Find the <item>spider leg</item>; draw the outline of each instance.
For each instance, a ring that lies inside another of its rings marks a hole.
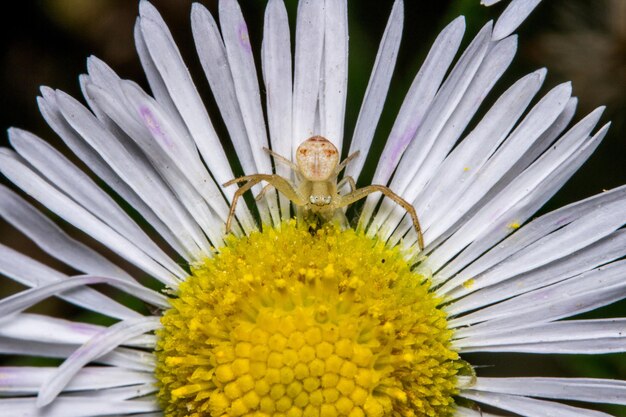
[[[256,201],[261,201],[261,200],[264,196],[273,186],[273,185],[269,183],[267,184],[266,184],[255,198]]]
[[[335,167],[334,174],[335,175],[339,174],[347,165],[348,163],[360,155],[360,151],[356,151],[350,155]]]
[[[352,176],[345,176],[338,182],[337,186],[337,190],[340,190],[347,182],[349,185],[350,189],[350,193],[356,191],[356,184]]]
[[[256,179],[250,178],[251,176],[242,177],[236,178],[225,183],[222,185],[225,187],[232,185],[236,183],[248,181],[248,182],[237,190],[234,195],[231,204],[229,214],[227,219],[225,228],[227,233],[229,233],[231,228],[231,224],[234,217],[237,204],[240,197],[247,191],[251,188],[258,183],[262,181],[262,179]]]
[[[222,184],[223,187],[227,187],[238,183],[248,182],[254,180],[256,176],[257,175],[247,175],[249,176],[244,176],[235,178],[226,182],[227,183]],[[256,174],[259,175],[261,174]]]
[[[297,172],[299,170],[297,166],[297,165],[287,158],[279,154],[268,148],[264,147],[263,146],[263,150],[273,157],[274,159],[283,163],[287,165],[293,170]]]
[[[424,240],[419,221],[417,215],[413,206],[386,186],[380,185],[370,185],[365,187],[357,189],[346,195],[338,197],[335,204],[335,208],[338,208],[346,206],[366,197],[366,196],[375,192],[380,192],[391,199],[396,203],[406,210],[407,213],[411,216],[418,240],[418,245],[422,251],[424,248]]]
[[[270,185],[286,196],[291,201],[295,204],[301,206],[306,204],[307,202],[287,179],[277,175],[263,174],[252,174],[254,175],[243,176],[226,182],[223,186],[229,186],[238,183],[246,182],[246,184],[242,185],[235,193],[232,201],[228,218],[226,224],[226,233],[230,231],[231,224],[234,216],[237,203],[240,197],[258,183],[265,181],[269,183],[262,190],[260,194],[261,197],[267,190]]]

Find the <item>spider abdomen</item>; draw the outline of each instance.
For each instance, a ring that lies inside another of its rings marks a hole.
[[[320,136],[313,136],[302,143],[296,150],[296,161],[301,173],[303,177],[310,181],[325,181],[335,174],[335,169],[339,162],[339,153],[336,147],[329,141],[325,138]]]

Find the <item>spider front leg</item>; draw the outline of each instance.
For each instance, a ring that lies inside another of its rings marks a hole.
[[[348,184],[350,189],[350,193],[356,191],[356,184],[352,176],[344,176],[337,184],[337,190],[340,190],[346,183]]]
[[[361,151],[356,151],[350,155],[335,167],[334,172],[335,175],[339,174],[347,165],[350,162],[354,159],[359,156],[360,152]]]
[[[263,146],[263,150],[270,155],[277,161],[279,161],[287,165],[293,170],[297,172],[299,169],[297,165],[290,160],[268,148],[264,147]]]
[[[357,189],[350,193],[342,196],[339,196],[335,204],[335,208],[340,208],[351,204],[375,192],[380,192],[391,199],[396,203],[405,209],[406,212],[411,216],[418,240],[418,245],[422,251],[424,248],[424,240],[419,221],[417,215],[413,206],[386,186],[378,185],[371,185],[358,189]]]
[[[253,174],[236,178],[225,183],[222,185],[225,187],[238,183],[247,182],[237,190],[234,194],[226,224],[226,234],[230,231],[232,220],[234,216],[237,204],[240,197],[254,186],[262,181],[266,181],[268,184],[261,192],[261,196],[267,189],[269,185],[273,186],[295,204],[301,206],[306,204],[307,202],[298,192],[292,184],[286,179],[278,175],[262,174]]]
[[[265,195],[273,186],[273,185],[269,183],[267,184],[266,184],[255,198],[256,201],[261,201]]]

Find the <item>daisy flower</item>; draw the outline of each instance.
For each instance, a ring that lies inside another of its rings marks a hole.
[[[355,218],[343,207],[311,217],[309,208],[349,200],[368,154],[386,98],[401,39],[404,3],[393,4],[352,137],[344,138],[348,44],[346,0],[300,1],[297,13],[293,58],[287,13],[281,0],[270,0],[266,9],[260,70],[257,74],[246,24],[236,0],[219,1],[219,23],[202,5],[194,4],[190,20],[198,55],[221,115],[209,115],[163,19],[151,4],[142,0],[134,38],[153,95],[121,77],[96,57],[88,58],[88,74],[79,77],[86,105],[60,91],[44,87],[38,100],[42,115],[72,153],[72,159],[31,133],[15,128],[8,131],[12,147],[0,149],[0,170],[19,190],[0,186],[0,215],[49,255],[76,271],[71,276],[0,244],[0,273],[30,288],[0,300],[0,353],[60,359],[60,366],[13,366],[0,368],[0,416],[83,417],[99,416],[188,417],[221,416],[491,416],[506,412],[526,416],[607,416],[557,400],[626,404],[626,382],[606,379],[531,377],[487,378],[466,356],[475,352],[598,354],[626,351],[626,319],[564,319],[619,301],[626,293],[626,233],[626,187],[613,189],[533,219],[535,214],[588,158],[607,132],[608,124],[600,125],[601,107],[570,127],[577,103],[567,82],[538,97],[546,72],[543,68],[524,76],[499,95],[479,121],[475,112],[516,55],[517,38],[512,33],[537,2],[513,0],[496,24],[488,23],[460,50],[465,27],[462,16],[452,21],[439,33],[405,97],[371,181],[386,192],[369,194]],[[25,312],[30,307],[52,296],[114,320],[109,327]],[[240,175],[270,180],[279,192],[261,182],[251,187],[257,199],[243,197],[232,214],[230,204],[240,193],[231,180]],[[149,305],[151,314],[144,314],[118,301],[104,285]],[[221,116],[236,154],[226,153],[211,122]],[[302,144],[307,138],[319,136],[323,153]],[[410,215],[412,207],[419,217],[424,245]],[[338,172],[339,154],[355,156]],[[320,159],[296,159],[303,149]],[[93,240],[85,244],[67,224]],[[333,192],[337,175],[344,186]]]

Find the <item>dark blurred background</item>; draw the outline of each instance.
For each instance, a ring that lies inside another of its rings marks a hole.
[[[563,205],[626,183],[626,0],[545,0],[519,30],[520,44],[517,56],[509,70],[496,86],[494,93],[501,92],[516,79],[540,67],[549,69],[543,92],[562,82],[572,80],[575,94],[580,99],[575,121],[599,105],[608,105],[601,124],[611,120],[613,124],[602,145],[584,166],[541,212],[548,211]],[[10,125],[28,129],[54,143],[59,143],[40,116],[35,101],[41,84],[60,89],[79,97],[78,74],[85,72],[85,58],[92,54],[104,60],[124,78],[131,78],[148,88],[133,45],[133,27],[138,5],[134,0],[35,0],[12,2],[11,8],[4,8],[0,40],[0,127],[4,132]],[[467,27],[465,44],[487,20],[496,18],[508,1],[491,8],[481,7],[478,0],[407,0],[405,4],[405,21],[404,36],[394,78],[374,147],[381,150],[406,91],[438,32],[458,14],[466,15]],[[351,135],[379,42],[392,4],[392,0],[361,0],[350,2],[350,65],[346,128],[346,138]],[[491,355],[471,357],[470,362],[484,364],[481,375],[514,375],[587,376],[626,379],[626,355],[548,357],[529,355]],[[171,29],[219,130],[217,112],[195,54],[189,21],[191,0],[153,0]],[[242,1],[241,5],[249,27],[251,40],[258,59],[262,34],[264,1]],[[29,242],[6,224],[0,224],[1,242],[62,269],[62,265],[48,259]],[[621,302],[584,317],[626,316],[626,302]],[[67,314],[68,306],[60,302],[50,302],[38,307],[37,311],[62,316]],[[292,26],[295,21],[296,0],[287,0]],[[626,416],[625,407],[603,408],[615,415]],[[216,15],[218,1],[201,1]],[[0,294],[14,292],[3,278]],[[6,134],[1,134],[0,144],[7,145]],[[94,321],[94,317],[80,316],[85,320]]]

